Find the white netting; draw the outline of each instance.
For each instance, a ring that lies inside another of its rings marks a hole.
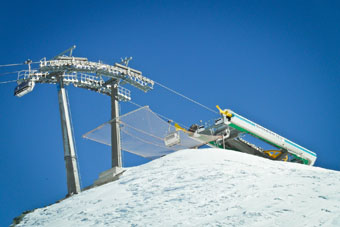
[[[120,124],[122,149],[128,152],[133,153],[146,158],[156,158],[181,149],[196,147],[217,139],[217,136],[203,135],[197,135],[196,137],[190,136],[186,133],[182,131],[177,132],[180,138],[180,142],[172,147],[166,147],[164,139],[170,134],[176,131],[174,126],[169,124],[168,122],[162,119],[147,106],[145,106],[121,116],[118,121]],[[97,142],[111,146],[111,128],[112,120],[101,125],[95,129],[85,134],[83,137]]]

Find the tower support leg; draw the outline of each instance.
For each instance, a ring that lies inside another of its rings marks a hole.
[[[103,184],[117,180],[119,176],[123,174],[124,170],[122,167],[121,143],[120,134],[119,111],[118,89],[118,85],[117,81],[112,81],[111,86],[111,120],[112,118],[111,127],[111,139],[112,157],[111,155],[112,161],[112,168],[101,173],[100,174],[98,179],[94,182],[94,186],[98,186]]]
[[[75,151],[73,136],[70,119],[68,104],[68,100],[63,82],[63,78],[60,76],[59,80],[58,89],[58,95],[60,114],[62,130],[63,143],[64,151],[64,158],[66,167],[67,181],[68,195],[76,194],[81,191],[80,186],[79,176],[77,163],[77,159]]]
[[[113,119],[112,123],[111,124],[111,136],[112,156],[112,167],[122,167],[121,145],[120,134],[119,119],[119,110],[118,89],[118,85],[119,84],[115,83],[111,85],[111,119]]]

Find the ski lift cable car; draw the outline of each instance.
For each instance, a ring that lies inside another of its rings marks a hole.
[[[28,93],[32,91],[35,85],[35,82],[33,81],[25,81],[21,83],[16,86],[14,91],[14,95],[18,97],[21,97]]]
[[[175,130],[177,131],[172,132],[170,131],[172,120],[168,120],[169,125],[168,130],[168,132],[164,139],[164,143],[166,147],[170,147],[180,144],[181,140],[180,141],[180,136],[179,131]]]

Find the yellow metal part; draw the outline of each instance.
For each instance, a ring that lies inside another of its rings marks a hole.
[[[222,114],[228,117],[232,117],[232,114],[226,110],[222,110],[219,106],[220,105],[216,105],[216,107],[219,111],[221,115]]]
[[[174,126],[177,132],[178,131],[180,130],[185,132],[188,133],[189,133],[189,131],[185,129],[176,123],[175,122]]]
[[[288,154],[286,154],[286,156],[281,160],[287,162],[288,160]]]
[[[280,155],[283,153],[279,150],[267,150],[265,151],[264,152],[264,153],[273,158],[274,159],[275,159]]]

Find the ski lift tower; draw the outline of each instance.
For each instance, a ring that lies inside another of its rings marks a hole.
[[[77,46],[73,46],[49,60],[44,59],[40,60],[39,69],[35,70],[31,69],[31,65],[32,61],[28,60],[25,63],[29,65],[29,70],[23,70],[18,73],[17,87],[15,88],[14,95],[20,97],[32,91],[37,83],[56,84],[58,89],[58,95],[62,132],[67,179],[68,195],[76,194],[81,191],[76,153],[74,144],[74,140],[67,93],[65,86],[72,84],[76,87],[94,91],[111,97],[111,115],[112,119],[111,130],[112,160],[112,165],[113,169],[122,167],[119,116],[119,101],[131,101],[130,91],[119,85],[129,84],[145,92],[153,89],[154,81],[143,76],[141,71],[128,67],[128,63],[133,58],[127,58],[123,59],[121,64],[108,65],[101,62],[92,62],[83,57],[76,57],[72,56],[73,51]]]

